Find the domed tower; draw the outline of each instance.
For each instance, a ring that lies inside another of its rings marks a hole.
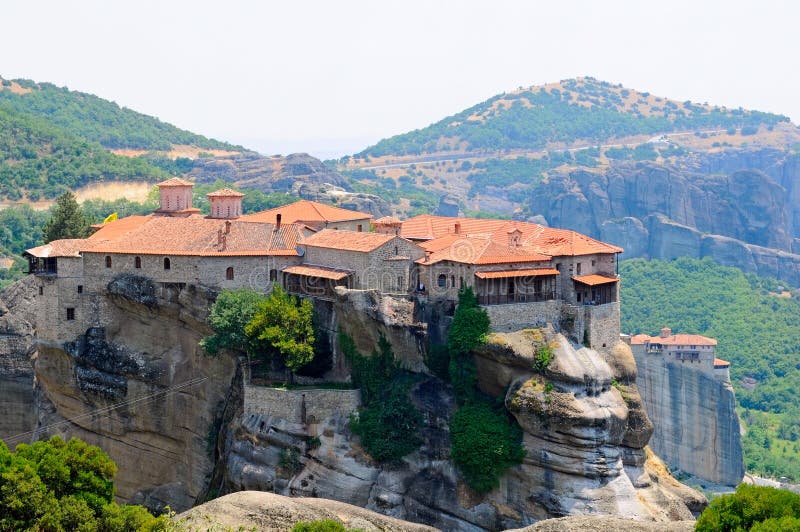
[[[201,212],[197,209],[192,207],[192,193],[193,183],[179,178],[172,178],[155,185],[159,187],[159,207],[155,212],[155,214],[166,216],[186,217]]]
[[[208,218],[217,219],[232,219],[237,218],[242,215],[242,200],[245,194],[226,188],[206,194],[210,203],[210,213]]]

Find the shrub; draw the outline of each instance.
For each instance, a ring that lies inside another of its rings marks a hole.
[[[550,345],[544,344],[537,349],[534,358],[534,368],[537,372],[542,373],[548,368],[552,360],[553,354]]]
[[[462,407],[457,411],[450,423],[452,446],[452,458],[459,467],[470,487],[481,493],[485,493],[496,487],[500,478],[507,468],[521,462],[524,456],[524,451],[521,445],[522,431],[516,423],[512,423],[505,411],[497,412],[488,400],[482,400]]]
[[[359,529],[348,529],[340,522],[330,519],[307,522],[297,522],[291,530],[291,532],[363,532]]]
[[[784,490],[768,487],[740,484],[735,493],[718,497],[706,508],[697,521],[695,530],[720,532],[746,530],[779,531],[798,530],[800,511],[800,495]]]

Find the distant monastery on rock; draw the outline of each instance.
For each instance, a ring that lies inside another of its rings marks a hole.
[[[617,258],[622,249],[576,232],[517,221],[421,215],[402,221],[391,216],[373,220],[371,215],[305,200],[254,214],[243,214],[241,193],[227,189],[209,193],[210,214],[205,216],[192,206],[192,182],[175,178],[159,183],[160,207],[150,215],[128,217],[99,225],[89,238],[58,240],[26,251],[31,273],[39,279],[39,295],[46,298],[40,317],[56,339],[82,334],[88,327],[103,325],[99,297],[113,279],[125,274],[149,278],[162,290],[193,283],[217,289],[250,288],[267,292],[275,282],[291,293],[318,298],[334,298],[338,289],[376,290],[384,294],[436,302],[456,302],[459,290],[470,286],[489,313],[495,330],[563,323],[574,338],[600,349],[619,341],[619,300]]]

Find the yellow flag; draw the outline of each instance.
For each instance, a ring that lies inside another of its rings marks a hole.
[[[106,217],[103,222],[104,224],[107,223],[114,221],[116,221],[118,218],[118,214],[119,213],[115,212]]]

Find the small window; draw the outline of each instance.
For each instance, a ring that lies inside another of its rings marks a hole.
[[[397,246],[395,246],[394,249],[394,255],[397,256],[399,255],[399,251]]]
[[[227,280],[234,280],[234,271],[233,267],[228,267],[226,270],[226,275],[225,273],[226,279]]]
[[[110,256],[106,256],[105,259],[105,267],[107,268],[111,268],[112,266],[112,259]]]
[[[596,263],[596,261],[595,260],[591,260],[591,266],[594,267]]]
[[[66,319],[69,321],[73,321],[75,318],[75,309],[73,308],[67,308],[66,311]]]
[[[171,268],[171,262],[169,258],[165,257],[163,261],[164,270],[170,270]]]
[[[578,292],[577,295],[577,302],[581,302],[582,298],[582,296],[581,292]]]
[[[77,293],[82,294],[83,292],[83,285],[78,285],[77,288]]]
[[[437,283],[438,287],[442,288],[446,288],[446,284],[447,280],[446,275],[442,274],[440,274],[437,279]]]
[[[39,286],[39,295],[43,295],[43,286]]]
[[[403,276],[398,276],[397,279],[397,288],[400,290],[402,290],[403,286]]]
[[[357,227],[357,232],[362,232],[362,224],[358,224]]]
[[[273,282],[277,281],[277,270],[275,269],[271,269],[269,273],[269,279],[272,283]]]
[[[229,206],[227,206],[227,215],[226,215],[229,219],[231,216],[231,207]]]
[[[459,288],[462,289],[464,288],[464,278],[462,277],[460,277],[459,282]]]
[[[451,288],[455,288],[455,277],[453,274],[451,277],[451,285],[450,283]]]
[[[137,269],[141,269],[142,266],[141,257],[137,256],[134,260],[134,267]]]
[[[555,265],[555,269],[560,272],[561,270],[561,263],[558,263]]]
[[[576,268],[576,274],[579,275],[581,274],[582,267],[582,263],[578,262]]]

